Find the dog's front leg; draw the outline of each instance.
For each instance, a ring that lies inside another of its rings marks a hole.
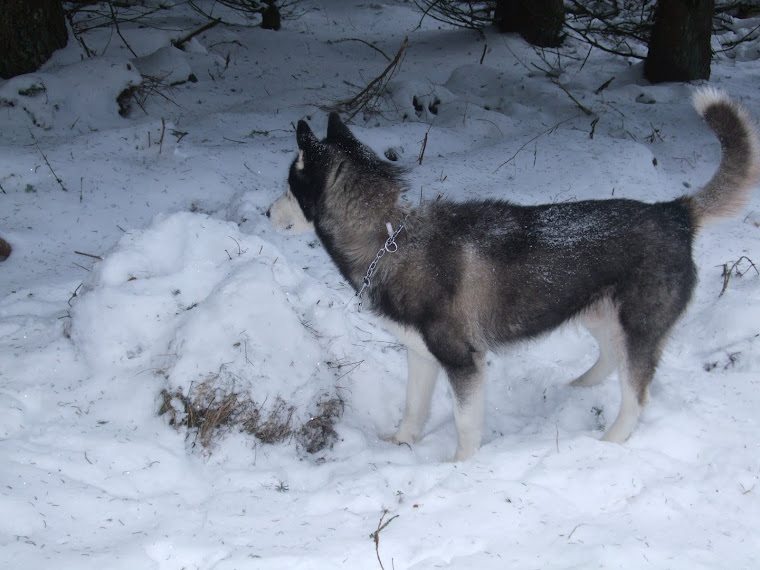
[[[429,353],[423,354],[407,346],[408,374],[407,396],[404,414],[397,431],[391,440],[397,443],[412,443],[418,440],[429,413],[433,389],[439,372],[440,366]]]

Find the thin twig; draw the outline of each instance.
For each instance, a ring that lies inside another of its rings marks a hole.
[[[725,293],[732,275],[735,272],[738,277],[743,276],[750,269],[748,268],[746,272],[741,272],[738,267],[738,266],[743,260],[749,263],[750,267],[755,270],[758,275],[760,275],[760,271],[753,261],[746,256],[742,256],[735,262],[730,262],[723,264],[723,272],[722,276],[724,280],[723,286],[719,296],[720,297]]]
[[[587,115],[591,115],[594,113],[586,107],[577,100],[569,91],[566,87],[554,79],[552,82],[565,92],[572,101]]]
[[[114,26],[118,35],[122,40],[125,45],[133,55],[134,57],[138,57],[137,53],[133,50],[122,34],[120,30],[119,24],[114,9],[112,1],[108,3],[113,21]]]
[[[594,91],[595,94],[598,95],[610,85],[615,78],[615,76],[613,76]]]
[[[391,58],[382,50],[373,44],[365,40],[358,38],[342,38],[344,39],[331,40],[326,43],[331,44],[335,44],[345,42],[354,41],[362,43],[375,50],[381,54],[387,61],[391,61]]]
[[[196,36],[210,29],[217,25],[221,22],[221,18],[217,18],[196,30],[181,38],[177,40],[172,41],[172,44],[176,47],[180,49],[189,41]]]
[[[162,152],[162,148],[165,132],[166,123],[165,125],[165,120],[162,116],[161,120],[162,122],[162,127],[161,134],[159,142],[159,154],[163,153]]]
[[[104,259],[100,256],[96,255],[78,251],[74,251],[75,254],[84,256],[92,258],[99,260],[100,260]]]
[[[374,540],[377,558],[380,565],[381,570],[385,570],[381,559],[379,553],[379,535],[380,531],[387,527],[396,517],[397,519],[399,515],[395,515],[389,519],[383,524],[384,517],[388,514],[388,510],[386,508],[382,514],[378,523],[376,531],[370,534],[370,538]]]
[[[349,116],[348,120],[354,117],[362,108],[366,106],[382,85],[387,76],[392,76],[392,73],[399,63],[404,52],[408,44],[408,37],[405,37],[400,48],[395,56],[382,73],[374,79],[358,94],[344,104],[347,109],[355,109]]]
[[[429,130],[425,133],[421,149],[419,156],[418,162],[421,167],[422,164],[424,155],[427,143]]]
[[[540,133],[524,143],[511,157],[497,167],[494,171],[495,173],[504,166],[513,160],[527,146],[532,142],[544,135],[552,132],[560,126],[565,123],[578,118],[581,114],[578,114],[557,123],[553,126]]]
[[[78,292],[81,287],[82,287],[83,283],[80,283],[76,288],[69,299],[68,298],[68,303],[70,307],[71,305],[71,301],[78,296]]]
[[[58,184],[59,184],[63,191],[67,192],[68,190],[64,185],[61,179],[57,175],[52,167],[45,154],[41,149],[33,132],[29,129],[30,134],[37,149],[40,153],[44,161],[48,167],[55,179]]]

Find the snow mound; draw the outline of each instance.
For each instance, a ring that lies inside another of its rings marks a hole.
[[[128,233],[93,271],[72,312],[72,338],[93,369],[106,376],[155,375],[155,393],[164,395],[156,406],[177,427],[184,426],[207,447],[221,431],[239,428],[269,444],[294,437],[308,451],[317,451],[330,444],[335,435],[333,424],[342,411],[342,401],[336,390],[336,357],[329,348],[336,331],[345,330],[342,307],[328,300],[320,307],[319,301],[332,293],[309,277],[303,270],[288,263],[268,241],[240,233],[237,225],[186,212],[159,217],[146,230]]]
[[[183,52],[174,46],[166,46],[147,56],[133,59],[133,61],[143,76],[148,76],[159,79],[169,85],[173,85],[185,82],[194,79],[189,63],[187,61]]]
[[[123,118],[119,116],[118,96],[126,89],[140,84],[141,76],[133,64],[124,59],[97,58],[86,60],[48,72],[37,72],[12,78],[0,85],[0,106],[10,109],[6,116],[10,119],[4,127],[4,134],[16,133],[28,137],[29,127],[33,125],[44,130],[60,129],[76,133],[88,132],[123,124]]]

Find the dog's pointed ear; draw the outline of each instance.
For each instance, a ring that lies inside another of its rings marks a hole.
[[[309,150],[317,146],[319,142],[308,125],[304,120],[299,120],[297,126],[296,132],[297,136],[297,143],[300,150]]]
[[[353,143],[357,141],[349,129],[342,121],[338,113],[334,112],[331,112],[328,119],[327,136],[328,139],[349,141]]]

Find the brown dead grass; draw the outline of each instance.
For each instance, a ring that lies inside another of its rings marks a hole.
[[[187,428],[187,436],[196,438],[204,448],[210,448],[225,434],[235,430],[254,436],[260,443],[273,444],[295,439],[308,453],[315,453],[331,445],[338,436],[333,426],[343,412],[344,404],[340,398],[324,396],[317,403],[317,413],[302,425],[295,425],[295,407],[279,397],[265,409],[266,402],[259,404],[248,395],[235,392],[223,392],[214,386],[217,375],[213,375],[196,387],[192,387],[186,395],[181,389],[171,392],[165,389],[160,394],[159,415],[168,417],[168,424],[178,429]]]

